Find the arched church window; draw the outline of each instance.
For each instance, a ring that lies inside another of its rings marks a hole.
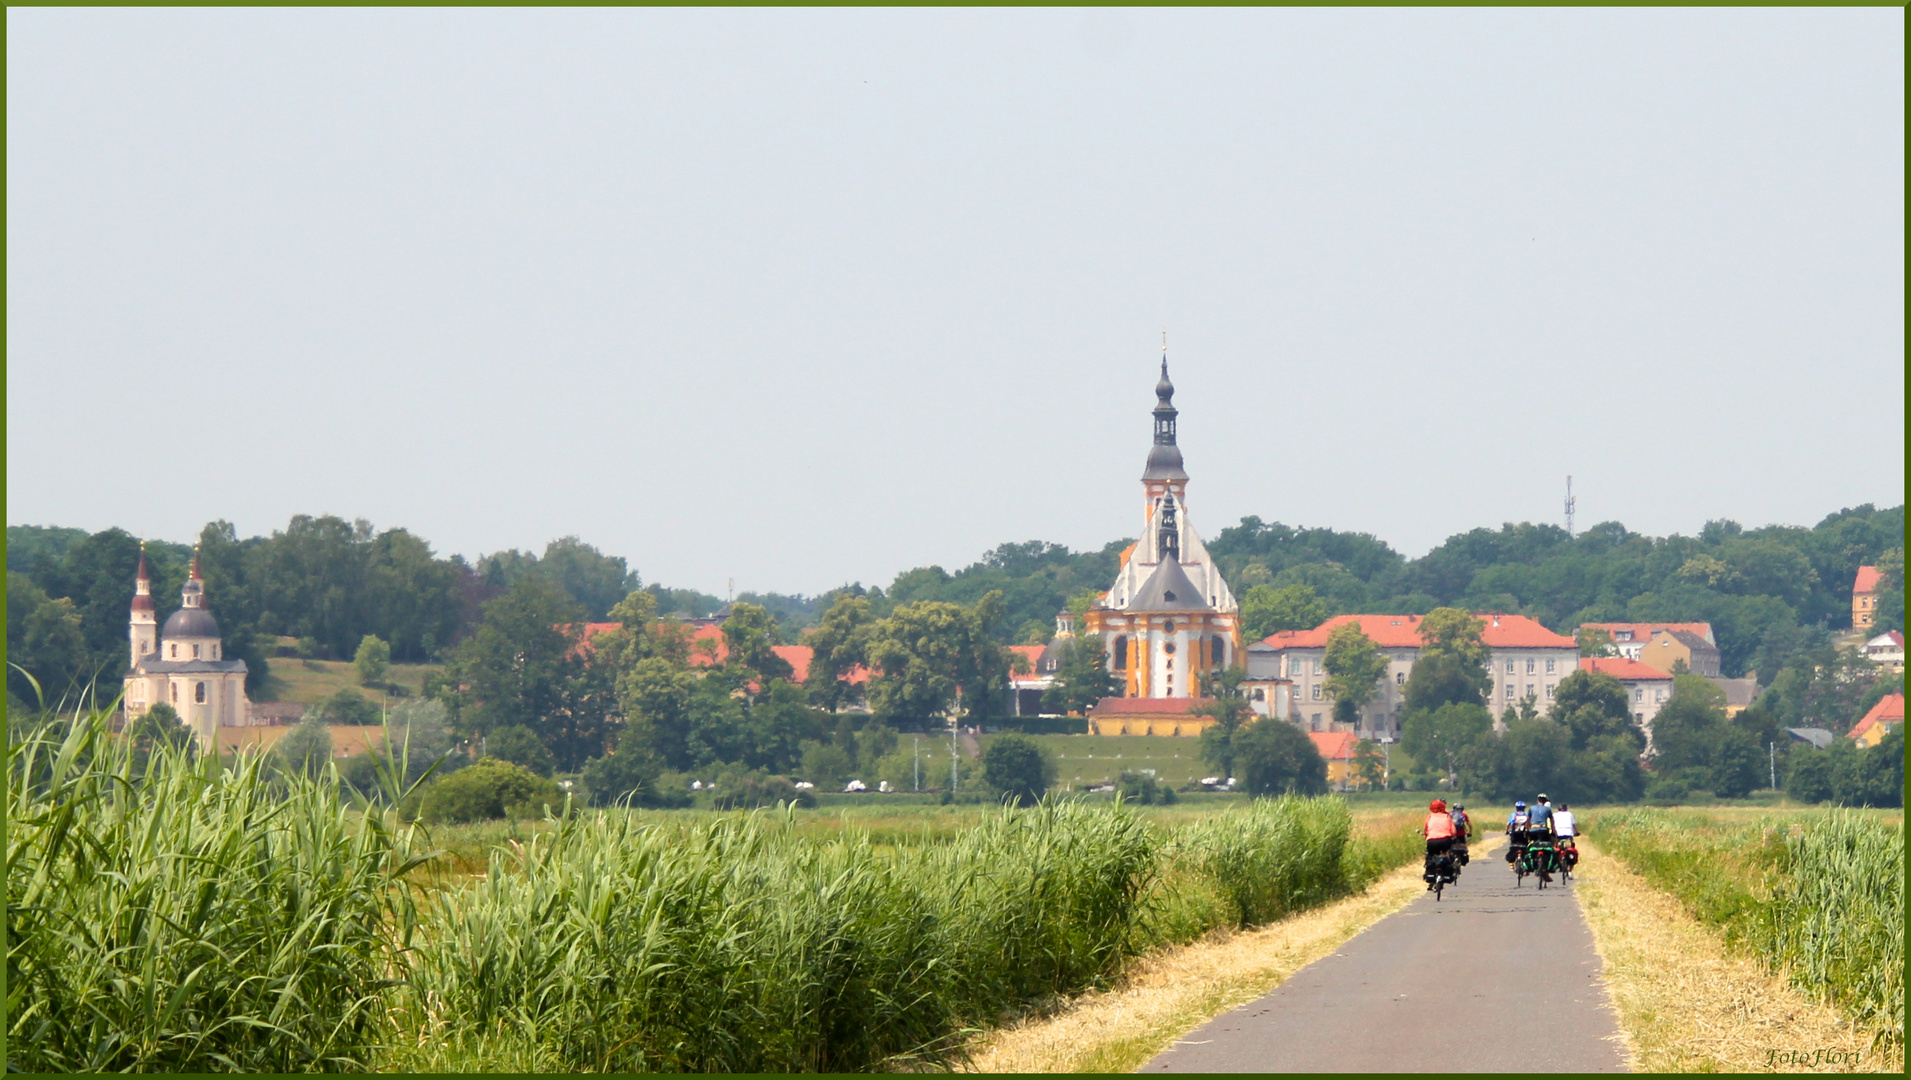
[[[1211,640],[1211,646],[1212,650],[1211,661],[1214,667],[1220,668],[1225,666],[1225,639],[1219,635],[1214,635]]]
[[[1116,637],[1113,647],[1113,662],[1115,670],[1124,671],[1128,668],[1129,639],[1124,635]]]
[[[202,681],[196,683],[195,688],[195,702],[202,704],[206,702],[206,683]]]
[[[195,643],[192,647],[194,658],[201,658],[201,645]]]
[[[172,658],[177,658],[178,654],[178,644],[173,643],[170,650]]]

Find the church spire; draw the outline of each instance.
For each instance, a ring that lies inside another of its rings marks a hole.
[[[1172,402],[1174,387],[1168,375],[1165,336],[1159,381],[1156,386],[1157,403],[1153,411],[1154,439],[1142,481],[1174,481],[1185,482],[1187,478],[1176,441],[1176,423],[1177,411]]]
[[[182,589],[182,607],[190,609],[204,609],[204,587],[200,569],[198,545],[196,545],[190,565],[188,578]]]
[[[154,607],[151,595],[151,578],[145,548],[145,542],[141,540],[139,561],[136,576],[136,592],[130,609],[135,612],[152,612]]]

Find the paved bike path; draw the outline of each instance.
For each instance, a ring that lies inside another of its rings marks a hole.
[[[1535,1073],[1624,1071],[1615,1017],[1600,979],[1601,963],[1569,882],[1538,890],[1531,876],[1518,888],[1500,853],[1475,859],[1438,903],[1430,892],[1350,939],[1339,950],[1297,973],[1269,994],[1212,1020],[1146,1065],[1142,1072],[1418,1071]]]

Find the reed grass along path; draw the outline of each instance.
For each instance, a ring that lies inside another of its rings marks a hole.
[[[1429,893],[1346,942],[1338,951],[1301,971],[1266,996],[1217,1017],[1147,1064],[1143,1072],[1620,1072],[1626,1068],[1615,1014],[1601,979],[1601,962],[1571,884],[1536,891],[1530,878],[1518,889],[1504,862],[1498,856],[1476,859],[1438,904]]]

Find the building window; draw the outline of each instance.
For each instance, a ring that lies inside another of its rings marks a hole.
[[[1303,661],[1301,657],[1293,655],[1289,655],[1287,661],[1288,675],[1291,677],[1300,677],[1303,673]]]
[[[1219,635],[1214,635],[1211,639],[1211,665],[1217,668],[1225,667],[1225,639]]]
[[[176,704],[179,700],[178,686],[177,683],[170,683],[170,694],[172,702]]]
[[[1546,673],[1551,674],[1556,673],[1556,668],[1557,660],[1550,658],[1546,660]]]
[[[1113,645],[1114,669],[1118,671],[1126,671],[1128,666],[1129,639],[1124,635],[1116,637]]]
[[[1553,684],[1548,684],[1545,689],[1545,696],[1548,701],[1552,701],[1555,697],[1556,686]]]
[[[1656,691],[1655,700],[1662,702],[1666,700],[1666,691],[1662,688]]]
[[[1535,659],[1529,658],[1526,662],[1526,670],[1529,675],[1537,672],[1537,663]]]
[[[1516,665],[1514,660],[1510,659],[1506,661],[1506,671],[1508,674],[1512,674],[1516,673]]]
[[[171,645],[171,656],[176,659],[178,655],[178,645],[175,643]]]
[[[216,660],[220,659],[220,643],[214,643],[212,647],[212,658]]]
[[[202,681],[195,683],[195,702],[202,704],[206,702],[206,683]]]
[[[1526,684],[1526,696],[1536,698],[1537,696],[1535,684]]]
[[[1507,701],[1513,701],[1515,696],[1515,687],[1510,683],[1506,685],[1504,696]]]
[[[201,658],[201,645],[195,643],[192,647],[193,657],[196,658]]]
[[[1322,688],[1320,684],[1314,684],[1311,688],[1311,699],[1317,701],[1322,699]]]
[[[1635,688],[1635,701],[1643,702],[1644,696],[1643,688]]]
[[[1323,674],[1323,662],[1321,658],[1314,658],[1312,664],[1312,673],[1317,676]]]
[[[1406,672],[1396,672],[1396,685],[1404,685],[1407,679]]]

